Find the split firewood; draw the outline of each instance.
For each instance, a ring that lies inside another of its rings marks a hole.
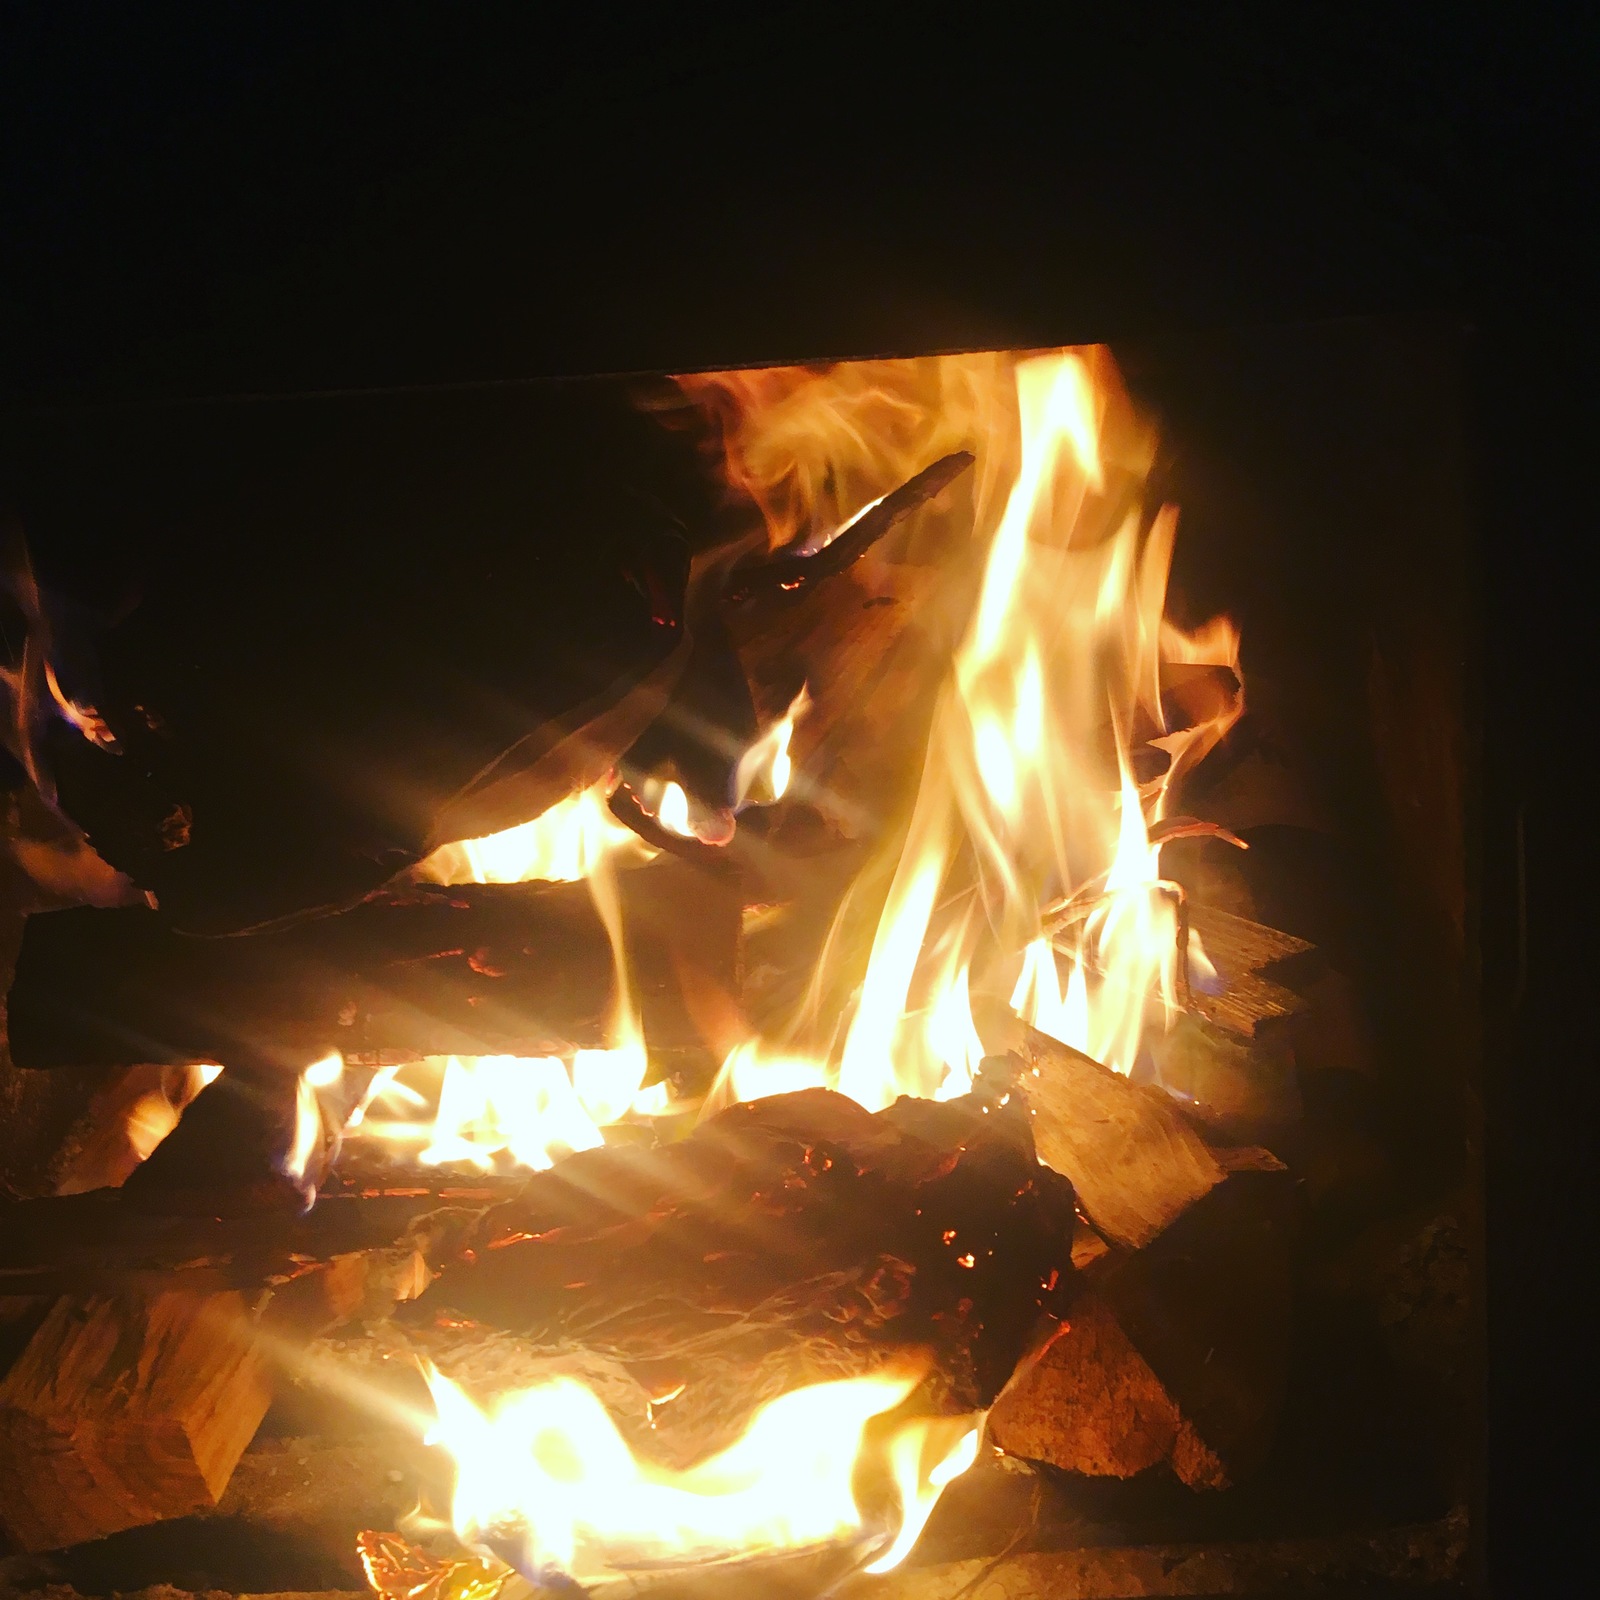
[[[1222,1138],[1264,1138],[1298,1121],[1303,1113],[1294,1047],[1281,1029],[1264,1029],[1253,1039],[1219,1026],[1195,1012],[1179,1015],[1170,1029],[1151,1038],[1150,1047],[1163,1087],[1183,1097],[1187,1113]]]
[[[1033,1136],[1041,1160],[1071,1181],[1083,1211],[1105,1237],[1129,1249],[1147,1245],[1222,1180],[1224,1170],[1169,1096],[1155,1088],[1134,1083],[1045,1034],[1022,1024],[1017,1055],[1021,1070],[1016,1079],[1032,1111]]]
[[[310,1213],[256,1211],[236,1216],[155,1214],[129,1206],[120,1190],[19,1202],[0,1208],[0,1293],[8,1302],[60,1296],[154,1294],[170,1290],[197,1296],[238,1289],[256,1301],[268,1290],[291,1301],[307,1291],[288,1287],[346,1257],[367,1257],[379,1276],[393,1264],[399,1280],[405,1258],[420,1254],[432,1269],[444,1260],[458,1234],[507,1188],[476,1177],[470,1186],[433,1174],[430,1181],[392,1193],[324,1195]]]
[[[235,1064],[200,1092],[171,1132],[123,1182],[124,1197],[129,1204],[165,1212],[238,1215],[258,1210],[308,1210],[337,1157],[342,1129],[357,1106],[372,1075],[371,1070],[343,1068],[333,1059],[329,1082],[313,1088],[308,1075],[294,1077],[271,1066]]]
[[[1216,1026],[1253,1039],[1263,1027],[1303,1010],[1303,1003],[1292,990],[1259,975],[1264,968],[1281,974],[1292,966],[1303,971],[1314,965],[1314,946],[1299,938],[1216,909],[1197,906],[1188,911],[1189,934],[1199,936],[1200,947],[1219,978],[1214,992],[1195,980],[1196,957],[1191,950],[1189,962],[1193,1008]]]
[[[1216,1486],[1224,1471],[1116,1321],[1115,1314],[1092,1289],[1075,1300],[1069,1318],[1037,1358],[998,1399],[988,1418],[988,1439],[1009,1454],[1089,1476],[1130,1477],[1170,1460],[1178,1476],[1193,1487]]]
[[[1246,1148],[1216,1152],[1227,1178],[1193,1206],[1144,1251],[1110,1253],[1084,1272],[1084,1286],[1059,1333],[1032,1363],[1022,1368],[990,1413],[991,1440],[1010,1453],[1085,1475],[1128,1477],[1164,1462],[1193,1488],[1224,1488],[1255,1471],[1270,1448],[1288,1379],[1294,1189],[1286,1169],[1265,1151]]]
[[[236,1293],[201,1296],[167,1292],[150,1298],[64,1298],[57,1303],[0,1386],[0,1527],[25,1552],[53,1549],[214,1506],[270,1402],[270,1383],[244,1299]]]
[[[29,1067],[201,1061],[276,1064],[296,1073],[334,1048],[348,1056],[372,1053],[542,1056],[607,1044],[614,1003],[612,940],[587,885],[580,882],[455,886],[404,885],[373,896],[350,912],[240,938],[202,939],[178,934],[160,914],[146,910],[66,910],[29,918],[8,1004],[13,1060]],[[648,1038],[669,1044],[695,1041],[696,1032],[682,1010],[678,969],[688,961],[736,986],[741,904],[737,886],[707,874],[681,878],[682,864],[659,862],[618,875],[630,969]]]

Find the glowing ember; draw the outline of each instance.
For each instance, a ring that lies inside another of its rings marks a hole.
[[[898,1501],[895,1524],[875,1542],[888,1544],[869,1570],[886,1572],[907,1554],[942,1491],[975,1458],[979,1418],[921,1418],[890,1425],[886,1442],[872,1444],[867,1425],[904,1402],[919,1380],[918,1373],[867,1376],[810,1385],[782,1396],[758,1410],[740,1440],[687,1470],[670,1470],[635,1457],[597,1396],[572,1379],[559,1379],[503,1397],[486,1412],[449,1380],[430,1368],[428,1378],[438,1417],[428,1440],[448,1449],[457,1470],[450,1517],[457,1536],[469,1547],[491,1551],[535,1580],[557,1573],[587,1583],[626,1570],[872,1538],[854,1487],[861,1461],[881,1452]]]

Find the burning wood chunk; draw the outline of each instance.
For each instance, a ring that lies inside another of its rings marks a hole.
[[[581,1152],[531,1179],[521,1199],[490,1211],[470,1258],[455,1264],[410,1310],[418,1320],[443,1310],[528,1334],[549,1345],[571,1340],[629,1362],[681,1364],[683,1380],[714,1355],[736,1377],[779,1349],[793,1355],[783,1389],[805,1380],[808,1340],[831,1352],[852,1345],[934,1349],[954,1409],[980,1409],[1008,1379],[1042,1305],[1055,1301],[1071,1272],[1071,1188],[1036,1159],[1021,1110],[987,1112],[975,1103],[903,1101],[875,1116],[830,1091],[812,1090],[732,1107],[676,1145],[650,1150],[612,1148]],[[741,1422],[750,1408],[735,1381],[729,1404]]]
[[[347,913],[235,939],[200,939],[179,934],[158,912],[77,908],[30,917],[10,996],[8,1020],[12,1057],[20,1066],[47,1067],[149,1062],[280,1062],[295,1072],[327,1052],[541,1056],[605,1044],[613,1006],[613,950],[610,936],[587,883],[529,883],[444,887],[412,885],[385,890]],[[657,863],[619,876],[631,974],[651,1041],[672,1044],[697,1038],[679,1003],[679,969],[686,961],[736,986],[741,903],[736,887],[704,873],[692,880],[697,892]]]
[[[215,1505],[270,1402],[270,1382],[242,1296],[236,1293],[202,1296],[169,1291],[146,1299],[100,1296],[59,1300],[0,1386],[0,1526],[22,1550],[41,1551],[100,1537],[147,1522],[181,1516]]]
[[[366,1075],[347,1074],[336,1056],[295,1077],[273,1070],[230,1069],[202,1090],[169,1135],[129,1175],[122,1188],[128,1204],[158,1211],[204,1215],[247,1215],[251,1213],[307,1209],[337,1153],[339,1129],[358,1099]],[[331,1080],[319,1090],[304,1079],[316,1076],[320,1065]]]
[[[1108,1239],[1133,1250],[1147,1245],[1223,1179],[1223,1168],[1168,1095],[1153,1087],[1137,1085],[1033,1028],[1022,1028],[1019,1085],[1033,1113],[1033,1136],[1041,1160],[1070,1180],[1087,1217]]]
[[[1287,1381],[1294,1191],[1286,1169],[1264,1150],[1218,1151],[1227,1178],[1143,1251],[1113,1254],[1088,1271],[1086,1289],[1073,1304],[1062,1332],[1017,1377],[990,1412],[991,1438],[1008,1452],[1086,1475],[1130,1476],[1165,1461],[1182,1481],[1195,1488],[1226,1488],[1258,1467],[1270,1446]]]

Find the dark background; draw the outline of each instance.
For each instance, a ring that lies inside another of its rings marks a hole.
[[[1584,8],[1207,7],[1074,11],[897,9],[889,19],[833,6],[608,10],[224,7],[196,10],[5,5],[0,20],[0,398],[31,414],[230,396],[1089,339],[1388,312],[1442,313],[1474,329],[1473,423],[1484,603],[1482,856],[1493,1399],[1490,1553],[1497,1595],[1550,1593],[1578,1577],[1595,1476],[1589,1278],[1594,1255],[1593,847],[1585,840],[1593,671],[1586,549],[1593,541],[1596,38]]]

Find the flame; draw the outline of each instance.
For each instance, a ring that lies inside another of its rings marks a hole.
[[[902,1516],[900,1528],[888,1550],[864,1569],[868,1574],[879,1575],[895,1569],[912,1550],[945,1487],[971,1467],[977,1458],[981,1432],[968,1418],[923,1419],[906,1426],[890,1441],[888,1453]]]
[[[720,1072],[703,1108],[708,1115],[731,1103],[829,1086],[832,1075],[826,1062],[800,1056],[770,1052],[760,1040],[750,1037],[734,1047],[723,1061]]]
[[[981,996],[1003,1004],[1124,1074],[1135,1069],[1148,1027],[1169,1025],[1176,1003],[1177,891],[1161,878],[1159,844],[1151,841],[1175,787],[1243,712],[1242,688],[1192,725],[1170,726],[1162,698],[1164,666],[1230,667],[1240,686],[1237,630],[1221,617],[1187,633],[1162,615],[1178,519],[1175,509],[1142,510],[1154,439],[1132,409],[1105,350],[1086,348],[1018,357],[960,357],[680,379],[720,421],[731,484],[760,505],[776,543],[913,472],[934,445],[979,452],[974,536],[985,553],[975,599],[936,707],[920,785],[842,1043],[806,1053],[837,1054],[836,1087],[875,1110],[902,1094],[945,1097],[968,1089],[984,1051],[973,1003]],[[829,1033],[830,1017],[803,1014],[794,1035]],[[831,942],[823,963],[849,958]]]
[[[210,1063],[198,1063],[165,1070],[163,1085],[141,1096],[127,1112],[125,1131],[130,1146],[140,1162],[144,1161],[176,1126],[188,1104],[221,1075],[223,1067]]]
[[[820,368],[796,366],[681,376],[674,381],[711,420],[721,439],[720,466],[732,490],[760,510],[771,548],[791,544],[809,552],[823,547],[916,470],[953,450],[969,446],[982,429],[998,373],[1003,372],[1007,357],[980,353],[919,361],[865,361]]]
[[[338,1140],[345,1120],[333,1111],[330,1092],[341,1083],[345,1068],[342,1056],[336,1051],[304,1067],[297,1079],[295,1121],[290,1144],[282,1162],[282,1172],[308,1193],[308,1201],[315,1198],[315,1185],[308,1175],[312,1158],[329,1138]]]
[[[440,846],[414,870],[418,879],[448,885],[475,883],[510,883],[537,880],[573,882],[588,878],[604,864],[627,865],[651,861],[659,853],[614,817],[607,804],[616,782],[609,778],[560,800],[532,820],[490,836]]]
[[[684,1471],[663,1467],[635,1457],[600,1400],[586,1386],[565,1377],[512,1393],[483,1410],[451,1381],[429,1366],[425,1371],[437,1414],[427,1442],[444,1446],[455,1466],[450,1522],[468,1547],[491,1547],[536,1581],[558,1573],[583,1584],[641,1566],[708,1560],[864,1538],[868,1529],[854,1487],[860,1460],[872,1454],[868,1424],[906,1401],[921,1373],[887,1373],[819,1383],[789,1392],[759,1408],[737,1442]],[[974,1417],[908,1420],[893,1427],[885,1447],[899,1503],[897,1534],[871,1570],[886,1571],[909,1551],[944,1486],[971,1464],[977,1448]]]
[[[754,741],[741,757],[735,771],[735,809],[741,809],[748,804],[768,803],[781,799],[788,790],[793,770],[790,747],[796,724],[805,714],[811,704],[806,685],[802,686],[783,717],[777,720]]]
[[[90,742],[102,748],[115,752],[119,749],[118,742],[109,725],[95,706],[72,701],[62,690],[52,664],[47,660],[44,669],[45,682],[51,697],[63,718],[74,727]]]

